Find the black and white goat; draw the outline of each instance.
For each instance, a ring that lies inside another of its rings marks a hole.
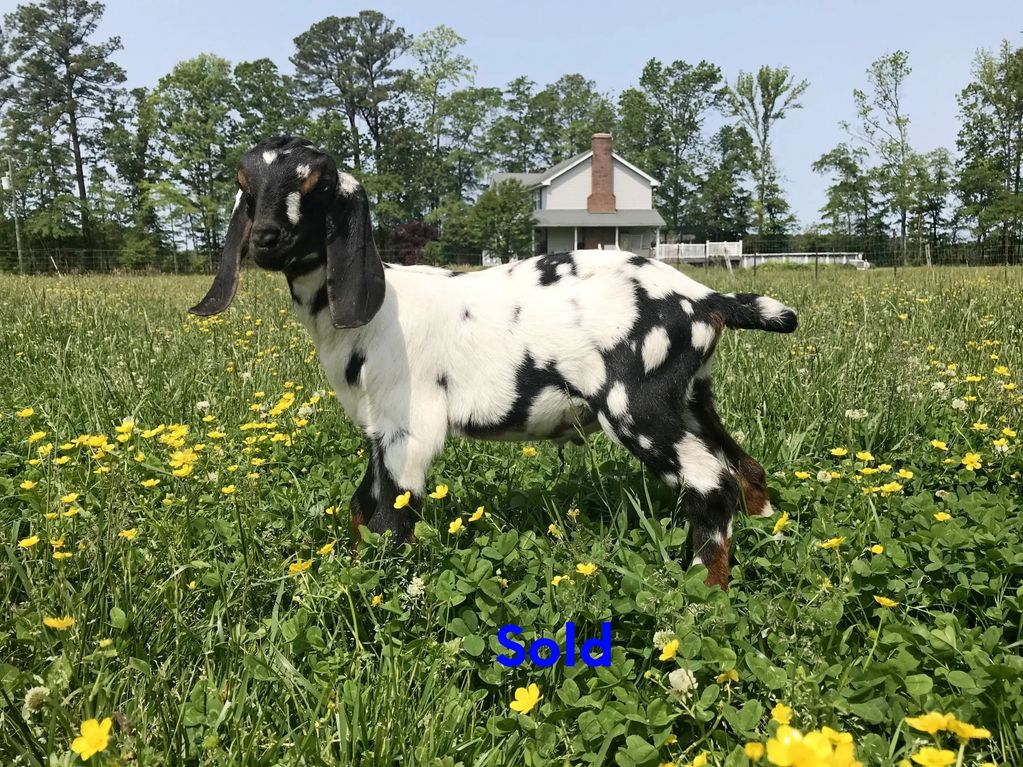
[[[332,158],[300,138],[278,137],[256,146],[242,157],[237,174],[239,188],[219,271],[207,296],[189,311],[205,316],[225,311],[236,293],[240,260],[247,251],[260,267],[285,274],[297,313],[313,339],[330,382],[351,419],[360,426],[370,446],[367,473],[351,501],[352,523],[378,532],[391,531],[399,542],[410,540],[428,468],[449,435],[488,439],[574,439],[599,427],[672,486],[683,485],[695,560],[708,566],[708,583],[727,586],[732,519],[742,496],[750,514],[771,514],[764,470],[732,438],[716,413],[711,386],[711,357],[724,327],[793,332],[796,313],[772,298],[748,294],[719,294],[659,261],[616,251],[588,251],[542,256],[477,272],[461,273],[435,268],[384,265],[373,244],[367,195],[354,177],[338,171]],[[411,490],[412,503],[397,510],[395,498]]]

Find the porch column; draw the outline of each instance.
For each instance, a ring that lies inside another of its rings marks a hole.
[[[615,244],[617,248],[619,245],[619,228],[617,225],[615,228]]]
[[[578,250],[578,227],[573,227],[573,250]]]

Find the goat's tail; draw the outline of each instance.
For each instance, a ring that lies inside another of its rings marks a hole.
[[[721,313],[727,327],[739,329],[754,329],[784,333],[791,333],[797,329],[797,316],[794,310],[773,298],[750,293],[720,294],[715,297],[715,309]]]

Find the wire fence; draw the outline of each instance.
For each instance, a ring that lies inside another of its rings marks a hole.
[[[866,268],[916,266],[984,266],[1021,264],[1023,260],[1020,243],[1006,248],[1002,243],[962,242],[910,242],[904,249],[900,238],[813,237],[806,234],[771,238],[754,236],[731,242],[664,244],[644,249],[641,254],[680,264],[713,268],[757,269],[782,264],[819,268],[835,265],[851,268]],[[20,255],[15,248],[0,248],[0,272],[35,274],[113,273],[210,274],[219,268],[220,254],[181,250],[155,253],[135,253],[121,249],[62,247],[58,248],[22,248]],[[485,267],[507,260],[480,252],[446,253],[444,266]],[[422,251],[407,248],[381,249],[380,254],[386,262],[411,264],[424,263]]]

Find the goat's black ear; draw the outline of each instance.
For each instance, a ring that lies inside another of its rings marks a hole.
[[[367,324],[382,306],[385,292],[385,279],[383,266],[373,242],[368,198],[364,189],[349,176],[342,174],[339,178],[335,200],[328,214],[326,251],[327,271],[327,296],[333,324],[337,328],[353,328]]]
[[[247,207],[239,190],[234,211],[229,224],[219,271],[205,297],[197,304],[188,310],[192,314],[206,316],[218,314],[226,310],[234,299],[238,287],[240,262],[248,246],[249,232],[251,221],[248,214]]]

